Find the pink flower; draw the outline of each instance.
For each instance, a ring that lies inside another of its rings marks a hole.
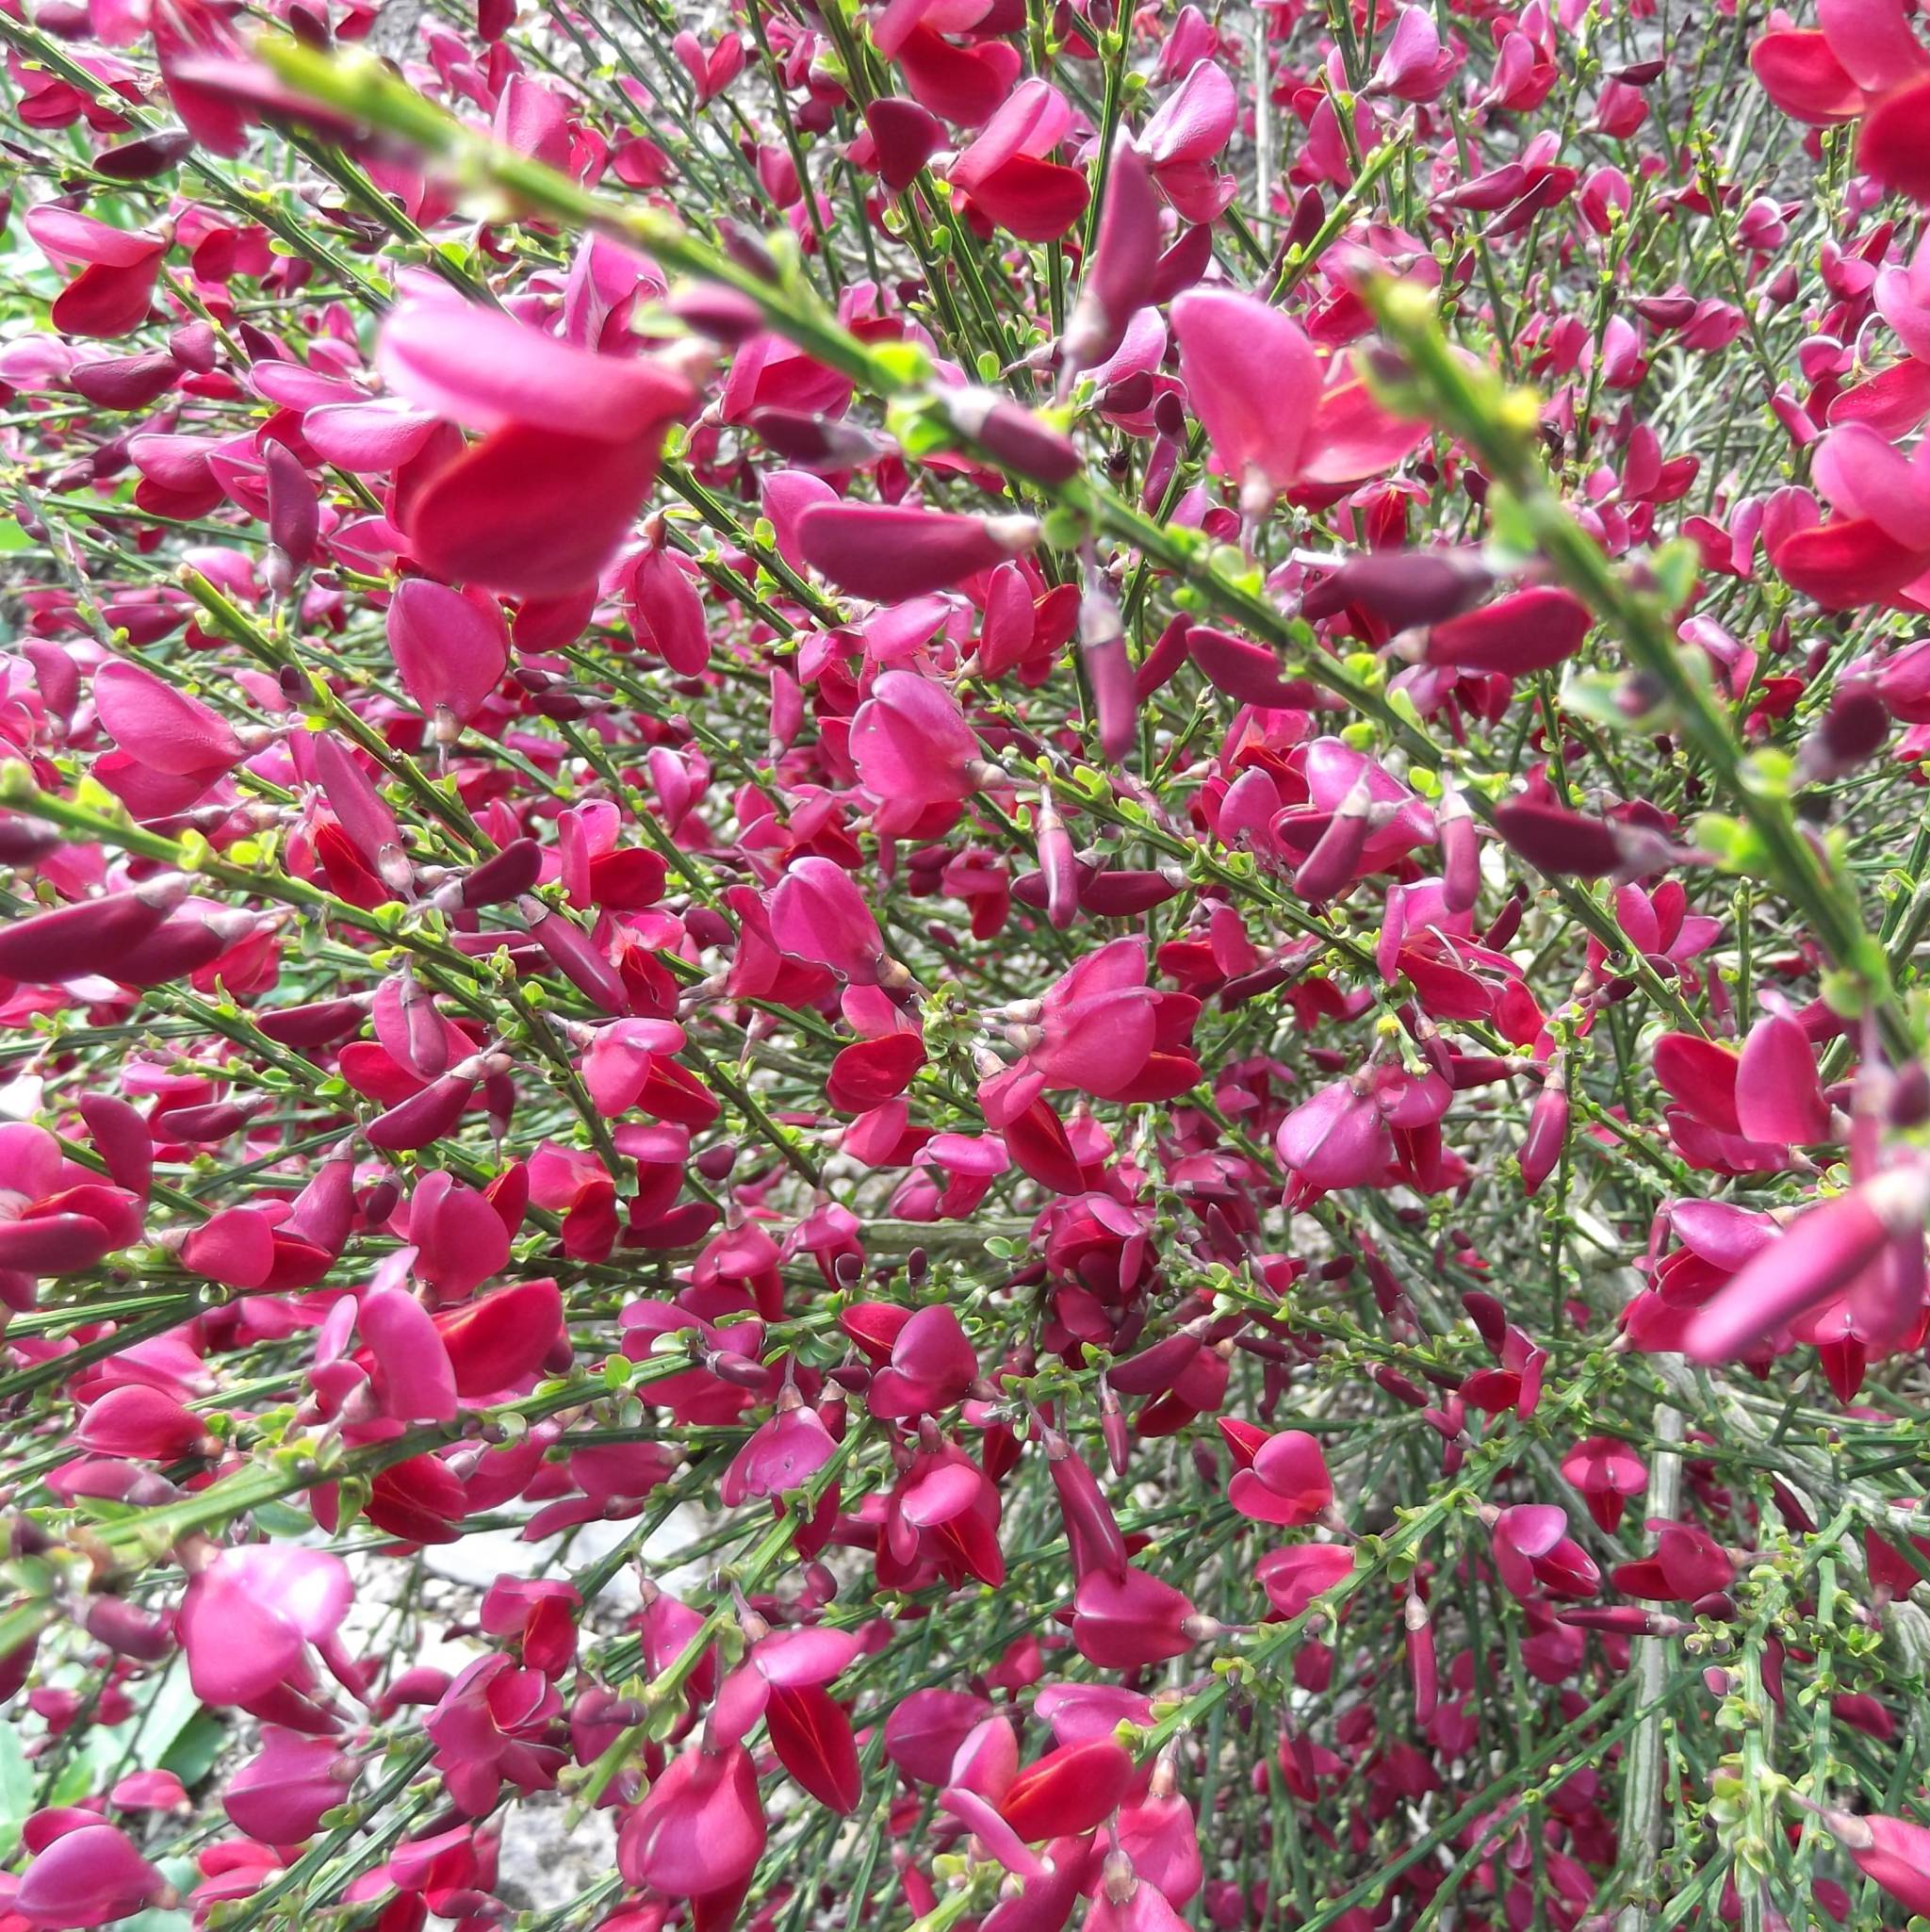
[[[1112,156],[1093,253],[1062,342],[1069,374],[1103,364],[1119,352],[1132,319],[1152,299],[1160,246],[1159,207],[1154,192],[1155,172],[1142,150],[1132,142],[1121,142]]]
[[[1574,654],[1593,625],[1593,614],[1569,592],[1549,585],[1523,590],[1430,627],[1424,650],[1425,663],[1518,678],[1553,667]]]
[[[93,678],[93,700],[102,725],[122,750],[142,764],[172,776],[198,778],[210,784],[248,755],[232,728],[213,710],[136,663],[116,660],[104,664]]]
[[[1318,1441],[1305,1432],[1292,1430],[1264,1436],[1242,1456],[1244,1464],[1232,1477],[1227,1497],[1236,1511],[1250,1519],[1281,1527],[1297,1527],[1321,1520],[1333,1504],[1333,1488]],[[1236,1446],[1236,1456],[1246,1447]]]
[[[469,1817],[484,1817],[495,1808],[505,1780],[526,1793],[551,1788],[566,1756],[558,1735],[563,1701],[549,1680],[540,1670],[515,1668],[505,1655],[492,1654],[479,1659],[456,1677],[424,1724],[435,1745],[437,1765],[452,1799]]]
[[[941,123],[919,103],[886,94],[870,102],[864,108],[864,123],[870,146],[866,157],[888,188],[898,192],[908,187],[945,140]],[[853,158],[859,166],[858,149],[854,146]]]
[[[947,1408],[959,1400],[978,1375],[977,1358],[956,1314],[948,1307],[936,1305],[920,1309],[902,1321],[891,1340],[889,1363],[873,1375],[866,1399],[874,1416],[897,1418]]]
[[[106,1824],[88,1823],[61,1833],[36,1855],[27,1867],[10,1902],[12,1910],[29,1924],[55,1932],[106,1925],[149,1907],[172,1903],[172,1893],[160,1872],[141,1858],[124,1833]]]
[[[329,1553],[277,1545],[254,1545],[223,1549],[191,1578],[183,1599],[177,1625],[196,1695],[208,1704],[253,1707],[281,1689],[300,1692],[311,1686],[310,1647],[329,1651],[353,1597],[348,1566]]]
[[[357,1773],[355,1765],[330,1738],[302,1736],[294,1732],[270,1727],[264,1731],[261,1749],[229,1778],[222,1792],[222,1808],[238,1829],[270,1843],[299,1843],[316,1833],[325,1813],[343,1803]]]
[[[427,580],[415,579],[399,585],[390,602],[386,635],[401,681],[425,713],[434,720],[438,735],[451,737],[476,715],[504,676],[509,657],[508,630],[493,599],[466,598]]]
[[[32,209],[25,218],[26,232],[57,268],[80,263],[80,270],[54,301],[50,319],[62,335],[110,339],[129,334],[147,319],[168,243],[144,235],[123,231],[78,212],[51,204]]]
[[[1250,517],[1265,515],[1278,496],[1300,486],[1321,488],[1359,482],[1400,461],[1421,437],[1419,426],[1389,418],[1370,401],[1358,379],[1325,385],[1320,363],[1304,331],[1277,309],[1253,297],[1215,290],[1190,290],[1173,303],[1171,314],[1189,401],[1208,436],[1217,469],[1238,486],[1242,509]]]
[[[1736,1574],[1733,1559],[1706,1532],[1692,1524],[1669,1522],[1660,1525],[1654,1555],[1616,1566],[1611,1577],[1614,1587],[1627,1594],[1660,1601],[1680,1600],[1700,1606],[1728,1589]]]
[[[1083,1932],[1178,1932],[1185,1924],[1164,1889],[1138,1876],[1133,1858],[1121,1848],[1106,1857],[1101,1887],[1085,1920]]]
[[[494,312],[429,294],[398,305],[383,326],[377,362],[390,386],[411,403],[483,433],[482,438],[439,468],[412,505],[407,531],[418,562],[439,577],[524,596],[557,596],[593,584],[628,532],[656,474],[662,432],[690,409],[695,394],[682,375],[649,358],[598,355]]]
[[[1071,132],[1073,112],[1059,90],[1039,78],[1022,82],[949,168],[949,179],[988,220],[1022,239],[1040,242],[1057,239],[1077,221],[1088,203],[1089,190],[1083,172],[1045,158]]]
[[[162,873],[128,889],[84,898],[16,920],[0,932],[0,975],[33,984],[54,984],[92,974],[116,979],[125,974],[134,985],[178,975],[192,960],[154,975],[144,959],[168,918],[187,897],[188,881],[181,875]]]
[[[1039,526],[1032,518],[1016,516],[981,517],[904,507],[826,501],[809,506],[798,520],[798,538],[806,561],[844,592],[877,602],[894,602],[959,584],[1029,550],[1039,539]]]
[[[1628,1446],[1611,1437],[1596,1434],[1578,1443],[1562,1459],[1562,1475],[1581,1493],[1592,1515],[1604,1531],[1612,1534],[1619,1525],[1627,1498],[1644,1492],[1648,1482],[1647,1470],[1640,1456]]]
[[[970,795],[982,779],[978,743],[955,699],[933,680],[906,670],[882,672],[850,724],[850,751],[863,783],[881,802],[875,815],[882,828],[909,827],[926,806],[955,804]]]
[[[829,860],[808,856],[793,862],[769,897],[770,935],[777,948],[797,958],[827,965],[856,985],[877,985],[889,967],[876,922],[847,873]]]
[[[1141,134],[1141,143],[1155,180],[1186,221],[1209,223],[1220,214],[1236,190],[1233,176],[1218,174],[1212,164],[1229,142],[1238,117],[1238,99],[1225,71],[1211,59],[1200,59],[1152,116]]]
[[[1377,1181],[1395,1154],[1390,1129],[1424,1125],[1437,1120],[1447,1105],[1449,1090],[1438,1075],[1411,1076],[1394,1069],[1382,1069],[1326,1087],[1286,1117],[1275,1137],[1280,1159],[1301,1185],[1329,1192]]]
[[[1415,103],[1438,99],[1461,63],[1455,53],[1443,47],[1432,13],[1421,6],[1403,6],[1396,17],[1393,32],[1370,80],[1366,90]]]
[[[1599,1587],[1599,1573],[1594,1562],[1566,1532],[1566,1516],[1557,1505],[1530,1503],[1503,1508],[1494,1514],[1491,1546],[1497,1571],[1507,1589],[1524,1603],[1532,1599],[1538,1588],[1561,1596],[1586,1597]]]
[[[1318,1598],[1328,1594],[1353,1573],[1355,1562],[1352,1550],[1342,1543],[1312,1543],[1275,1550],[1261,1558],[1255,1572],[1273,1610],[1284,1618],[1300,1616]]]
[[[679,1754],[624,1821],[618,1837],[617,1864],[628,1884],[646,1885],[673,1898],[719,1899],[733,1907],[748,1883],[766,1841],[766,1826],[750,1756],[740,1743],[716,1749],[695,1745]]]
[[[921,1575],[934,1572],[957,1585],[969,1576],[995,1588],[1005,1578],[1005,1562],[998,1539],[999,1494],[981,1468],[960,1449],[948,1444],[934,1450],[921,1450],[912,1457],[887,1498],[877,1553],[878,1581],[887,1587],[903,1587]]]
[[[1046,989],[1035,1021],[1023,1022],[1016,1036],[1027,1047],[1022,1058],[983,1089],[990,1118],[1003,1126],[1042,1091],[1078,1089],[1104,1098],[1156,1098],[1192,1087],[1200,1073],[1188,1048],[1199,1004],[1188,995],[1163,992],[1149,987],[1144,943],[1121,938],[1079,959]]]
[[[1749,1261],[1689,1322],[1680,1346],[1696,1362],[1726,1362],[1775,1337],[1787,1323],[1840,1292],[1888,1255],[1913,1267],[1899,1285],[1901,1299],[1879,1338],[1894,1340],[1921,1317],[1924,1220],[1930,1209],[1930,1185],[1921,1168],[1890,1170],[1802,1216],[1774,1243]]]
[[[1110,1668],[1134,1668],[1182,1655],[1202,1637],[1212,1634],[1211,1619],[1198,1622],[1192,1602],[1175,1587],[1139,1569],[1128,1565],[1121,1575],[1097,1568],[1082,1578],[1074,1598],[1073,1636],[1078,1649],[1089,1662]]]
[[[1064,1746],[1048,1753],[1022,1771],[1002,1794],[996,1809],[1018,1839],[1028,1843],[1078,1835],[1094,1827],[1110,1813],[1130,1785],[1135,1768],[1131,1754],[1113,1738],[1101,1738]]]
[[[1856,1868],[1908,1911],[1916,1914],[1930,1911],[1930,1829],[1900,1818],[1878,1814],[1855,1815],[1828,1809],[1821,1814],[1826,1826],[1847,1852]]]
[[[1567,1142],[1571,1115],[1566,1085],[1565,1064],[1559,1053],[1551,1056],[1541,1089],[1530,1113],[1528,1129],[1519,1155],[1524,1193],[1533,1196],[1558,1166]]]
[[[720,1480],[719,1499],[728,1508],[752,1498],[780,1496],[802,1486],[828,1462],[836,1449],[833,1439],[816,1412],[804,1405],[794,1387],[788,1384],[780,1394],[776,1413],[749,1435]]]
[[[90,1268],[110,1253],[139,1238],[143,1203],[133,1192],[103,1184],[85,1170],[70,1167],[54,1134],[25,1122],[0,1122],[0,1271],[29,1278],[62,1274]],[[15,936],[39,922],[30,919],[8,929]],[[22,1285],[30,1298],[30,1282]]]

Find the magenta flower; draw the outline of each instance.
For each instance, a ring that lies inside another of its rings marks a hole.
[[[1218,470],[1236,483],[1243,511],[1250,516],[1263,515],[1279,496],[1301,486],[1320,488],[1359,482],[1400,461],[1420,438],[1417,426],[1383,416],[1357,380],[1327,385],[1313,345],[1300,326],[1254,297],[1194,289],[1173,303],[1173,327],[1189,400],[1209,438]],[[1254,383],[1262,368],[1274,371],[1278,387],[1263,392]],[[1263,404],[1263,393],[1278,400]]]
[[[872,101],[864,107],[865,139],[870,144],[859,160],[860,149],[855,145],[852,157],[858,165],[872,165],[888,188],[900,192],[915,180],[920,171],[944,142],[944,130],[936,117],[916,102],[887,94]]]
[[[876,922],[846,873],[827,860],[810,856],[793,862],[768,900],[771,940],[780,951],[830,967],[858,986],[877,985],[889,965]]]
[[[330,1652],[353,1596],[347,1565],[327,1552],[252,1545],[222,1550],[191,1579],[182,1602],[177,1627],[197,1695],[209,1704],[251,1707],[282,1687],[299,1691],[309,1687],[311,1648]]]
[[[508,632],[494,601],[466,598],[425,580],[411,580],[398,586],[387,615],[387,640],[402,682],[440,735],[450,735],[472,720],[499,682],[508,665]]]
[[[1914,1256],[1921,1270],[1925,1215],[1930,1203],[1922,1171],[1913,1168],[1889,1171],[1801,1217],[1777,1241],[1758,1253],[1688,1323],[1680,1345],[1695,1361],[1726,1361],[1775,1338],[1787,1323],[1844,1290],[1889,1253]],[[1892,1341],[1902,1329],[1892,1325],[1884,1337]],[[1910,1306],[1921,1307],[1921,1293]]]
[[[1001,1511],[997,1490],[979,1466],[958,1448],[947,1445],[914,1454],[885,1502],[877,1552],[878,1580],[888,1587],[933,1572],[957,1583],[971,1576],[994,1588],[1005,1577],[1004,1558],[997,1536]]]
[[[981,761],[976,739],[955,699],[934,681],[905,670],[883,672],[850,723],[850,752],[863,784],[881,800],[877,818],[882,827],[914,824],[924,806],[955,804],[970,795],[980,782]]]
[[[956,1315],[949,1307],[930,1306],[913,1313],[898,1326],[891,1341],[889,1362],[872,1376],[866,1402],[876,1416],[898,1417],[926,1414],[951,1406],[960,1399],[978,1375],[977,1358]]]
[[[198,778],[210,785],[248,755],[232,728],[212,709],[132,663],[114,661],[100,667],[92,685],[93,703],[102,726],[122,751],[139,763],[170,776]]]
[[[0,1270],[29,1281],[89,1269],[108,1253],[139,1238],[142,1218],[142,1201],[125,1189],[98,1184],[87,1171],[68,1165],[56,1136],[28,1122],[0,1122]],[[10,929],[16,935],[37,922],[29,921]]]
[[[563,1700],[541,1670],[515,1668],[507,1657],[498,1654],[483,1657],[456,1678],[424,1722],[436,1749],[437,1762],[452,1800],[468,1817],[484,1817],[496,1807],[504,1781],[526,1793],[551,1788],[566,1756],[557,1735]]]
[[[1073,1634],[1079,1651],[1092,1662],[1113,1668],[1137,1667],[1182,1655],[1211,1629],[1198,1619],[1192,1603],[1181,1591],[1140,1569],[1127,1566],[1120,1576],[1100,1568],[1086,1575],[1079,1583],[1074,1601]]]
[[[1878,1814],[1858,1816],[1838,1811],[1824,1811],[1822,1815],[1826,1826],[1858,1869],[1909,1912],[1922,1912],[1930,1901],[1930,1830],[1901,1818]]]
[[[720,1482],[719,1498],[730,1508],[753,1498],[781,1496],[801,1486],[826,1465],[835,1451],[835,1443],[817,1413],[804,1405],[793,1385],[788,1384],[779,1398],[777,1412],[746,1439]]]
[[[168,243],[141,234],[126,232],[73,210],[50,205],[31,210],[26,219],[26,232],[57,269],[79,265],[79,273],[63,287],[52,305],[51,320],[63,335],[112,339],[130,334],[147,319]]]
[[[1680,1600],[1700,1606],[1727,1590],[1736,1574],[1734,1561],[1704,1531],[1691,1524],[1670,1522],[1660,1525],[1653,1556],[1618,1565],[1611,1576],[1614,1587],[1627,1594],[1660,1601]]]
[[[1730,1924],[1930,1911],[1908,1640],[1930,1550],[1922,1488],[1930,1113],[1930,42],[1900,0],[1591,18],[1587,6],[1099,8],[971,0],[690,10],[41,0],[6,13],[8,187],[41,267],[0,339],[7,641],[0,649],[0,1675],[11,1807],[0,1932],[230,1918],[489,1932],[521,1911],[538,1813],[614,1842],[589,1880],[546,1873],[545,1923],[618,1932],[793,1932],[821,1921],[984,1932],[1244,1932],[1309,1916],[1349,1932],[1430,1922],[1586,1932],[1653,1893]],[[1706,1790],[1726,1718],[1755,1702],[1746,1819],[1677,1842],[1640,1788],[1659,1734]],[[1815,1792],[1818,1716],[1853,1779]]]
[[[29,1925],[49,1928],[90,1928],[107,1924],[152,1907],[172,1904],[173,1894],[159,1871],[141,1858],[123,1831],[103,1823],[77,1823],[40,1849],[26,1868],[11,1899],[11,1909]]]
[[[1511,1593],[1526,1603],[1541,1589],[1559,1596],[1584,1597],[1595,1593],[1600,1581],[1597,1566],[1566,1532],[1566,1514],[1556,1505],[1529,1503],[1497,1511],[1492,1529],[1491,1547],[1497,1572]]]
[[[1627,1498],[1643,1493],[1647,1488],[1648,1471],[1641,1457],[1627,1445],[1606,1436],[1594,1436],[1578,1443],[1562,1460],[1562,1475],[1580,1492],[1593,1518],[1606,1531],[1612,1533],[1620,1523]]]
[[[1198,60],[1147,123],[1140,139],[1154,179],[1184,221],[1208,224],[1223,210],[1236,189],[1232,176],[1218,173],[1212,165],[1232,138],[1240,109],[1235,90],[1223,68],[1209,58]]]
[[[378,364],[391,387],[408,402],[483,434],[482,439],[435,471],[411,507],[407,531],[418,563],[440,577],[523,596],[558,596],[593,584],[627,535],[656,474],[662,432],[689,409],[695,397],[684,377],[647,357],[601,355],[485,310],[427,294],[401,305],[384,324]]]
[[[1369,83],[1369,91],[1416,103],[1438,99],[1461,63],[1452,50],[1443,47],[1433,16],[1426,8],[1408,6],[1398,9],[1390,38]]]
[[[237,1827],[254,1838],[276,1844],[299,1843],[314,1835],[326,1813],[344,1802],[356,1776],[356,1766],[332,1740],[270,1727],[263,1734],[262,1747],[229,1780],[222,1793],[222,1807]]]
[[[962,189],[983,219],[1027,241],[1044,242],[1059,238],[1084,212],[1090,196],[1084,172],[1047,158],[1072,128],[1072,109],[1057,88],[1035,78],[1022,83],[951,165],[947,175],[955,189]]]
[[[622,1824],[617,1845],[618,1869],[630,1885],[646,1885],[670,1897],[709,1901],[711,1911],[723,1918],[735,1910],[766,1842],[766,1827],[750,1755],[740,1743],[713,1750],[697,1744],[678,1757]]]
[[[847,594],[877,602],[894,602],[957,585],[1028,551],[1038,540],[1039,527],[1024,516],[981,517],[909,508],[826,500],[811,504],[797,520],[798,540],[804,560]]]
[[[1251,1449],[1242,1455],[1243,1444],[1235,1447],[1244,1465],[1232,1477],[1227,1496],[1236,1511],[1252,1520],[1282,1527],[1297,1527],[1321,1520],[1333,1505],[1333,1487],[1318,1440],[1301,1430],[1263,1436]]]
[[[1261,1558],[1255,1573],[1275,1613],[1285,1618],[1295,1618],[1350,1576],[1356,1566],[1353,1552],[1347,1545],[1313,1543],[1277,1549]]]
[[[1063,345],[1068,370],[1073,372],[1106,363],[1120,351],[1133,319],[1153,299],[1160,254],[1160,221],[1153,165],[1137,144],[1123,141],[1112,156],[1091,263],[1081,286],[1079,299],[1066,331]]]
[[[1496,602],[1429,627],[1424,661],[1431,664],[1518,677],[1551,668],[1574,654],[1591,628],[1592,618],[1587,607],[1569,593],[1555,587],[1534,587],[1502,598]]]

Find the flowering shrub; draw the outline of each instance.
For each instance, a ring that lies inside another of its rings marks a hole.
[[[1817,22],[1562,3],[1113,9],[1102,0],[762,0],[687,18],[655,0],[421,11],[409,0],[0,0],[14,186],[1,368],[10,626],[0,659],[3,1560],[0,1564],[0,1932],[84,1927],[907,1927],[926,1931],[1894,1925],[1929,1909],[1926,1287],[1930,675],[1930,57],[1897,0],[1820,0]],[[528,1836],[548,1815],[588,1875],[532,1875]]]

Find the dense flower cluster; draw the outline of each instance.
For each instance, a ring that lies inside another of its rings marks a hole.
[[[0,312],[0,1932],[298,1925],[1014,1932],[1901,1924],[1930,1909],[1927,1285],[1930,666],[1930,57],[1899,0],[1819,0],[1814,24],[1626,0],[1281,0],[1248,10],[1076,0],[508,1],[0,0],[11,193]],[[526,1830],[549,1811],[589,1850],[584,1883],[532,1891]]]

